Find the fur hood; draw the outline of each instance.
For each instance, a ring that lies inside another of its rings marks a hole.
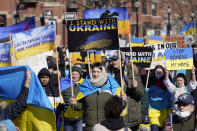
[[[134,73],[135,75],[139,75],[139,72],[137,66],[134,64],[133,63]],[[132,70],[132,63],[130,62],[125,64],[127,65],[126,66]]]

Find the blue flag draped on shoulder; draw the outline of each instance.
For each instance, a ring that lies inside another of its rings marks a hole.
[[[120,96],[121,88],[114,78],[109,74],[108,73],[108,78],[107,82],[102,88],[98,88],[91,84],[89,80],[90,78],[91,77],[87,77],[81,85],[80,84],[79,92],[76,98],[78,100],[82,99],[82,98],[94,93],[97,91],[101,92],[105,91],[113,95],[117,95]]]
[[[194,23],[195,25],[194,21],[193,21],[189,23],[182,28],[180,32],[180,35],[194,35]]]
[[[35,17],[32,17],[28,19],[16,24],[9,26],[4,27],[0,27],[0,42],[4,42],[9,40],[9,37],[10,33],[15,33],[28,30],[34,28],[36,28],[36,21]]]
[[[0,67],[10,66],[11,64],[10,49],[10,43],[0,43]]]
[[[33,29],[26,31],[21,32],[13,34],[12,33],[12,38],[15,45],[16,59],[18,60],[30,57],[31,56],[49,51],[55,49],[55,26],[53,25],[47,25],[49,26],[45,26]]]
[[[53,109],[47,96],[34,72],[31,70],[31,79],[28,97],[27,100],[27,104],[28,104],[26,108],[14,121],[15,125],[19,127],[21,131],[22,130],[24,131],[33,130],[51,130],[55,131],[56,130],[55,119],[55,115]],[[8,67],[4,67],[0,68],[0,101],[5,101],[9,103],[15,101],[20,92],[21,88],[23,88],[24,82],[25,84],[26,75],[26,71],[31,69],[28,66],[12,66]]]

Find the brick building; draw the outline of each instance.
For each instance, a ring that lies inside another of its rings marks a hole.
[[[139,4],[139,8],[137,9],[135,4],[136,0],[1,0],[0,9],[0,26],[8,26],[14,24],[27,18],[32,16],[36,16],[37,27],[54,23],[56,26],[56,32],[61,38],[61,46],[65,45],[67,40],[66,35],[66,20],[75,18],[79,19],[83,19],[83,10],[93,8],[98,8],[123,7],[128,7],[130,19],[131,35],[132,37],[136,36],[137,20],[137,14],[138,16],[138,29],[139,37],[145,36],[147,29],[154,29],[156,32],[156,34],[159,34],[161,29],[167,30],[167,26],[170,19],[171,30],[171,35],[177,35],[183,25],[191,20],[191,14],[193,11],[193,17],[195,21],[195,14],[196,14],[195,10],[197,7],[197,2],[194,0],[189,0],[193,3],[189,7],[187,0],[182,0],[179,4],[175,3],[179,0],[138,0]],[[169,5],[171,10],[169,19],[167,10]],[[124,39],[128,40],[128,36],[120,36]],[[182,14],[181,10],[182,8]]]

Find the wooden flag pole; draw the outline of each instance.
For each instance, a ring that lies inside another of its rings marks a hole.
[[[150,69],[149,67],[148,72],[146,81],[146,85],[145,89],[147,89],[148,85],[148,82],[150,73]]]
[[[89,51],[87,51],[87,55],[88,65],[89,74],[93,73],[91,72],[90,63],[89,55]]]
[[[10,55],[11,59],[11,64],[12,66],[16,66],[16,62],[15,51],[15,45],[12,39],[12,36],[10,32],[10,53],[11,51]]]
[[[61,94],[60,83],[60,77],[59,64],[58,59],[59,61],[58,57],[57,46],[56,49],[56,61],[57,69],[58,81],[58,85],[59,93],[60,103],[64,103],[63,102]],[[55,40],[55,44],[56,46],[56,42]]]
[[[122,60],[120,50],[119,48],[119,57],[120,61],[119,59],[120,63],[119,62],[120,66],[120,76],[121,80],[120,78],[121,82],[121,87],[123,93],[124,89],[123,91],[124,88],[122,76],[122,62],[121,58]]]
[[[129,43],[130,47],[130,56],[132,69],[132,75],[134,81],[135,79],[134,72],[133,63],[132,56],[132,52],[131,41],[131,37],[129,33],[129,37],[130,45]]]
[[[72,74],[72,70],[71,59],[72,53],[69,52],[69,61],[70,69],[69,67],[70,71],[70,75],[71,87],[71,93],[72,97],[74,97],[73,86]]]

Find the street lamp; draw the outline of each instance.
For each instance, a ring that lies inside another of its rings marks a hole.
[[[168,19],[167,32],[167,36],[170,36],[171,25],[170,22],[170,16],[171,10],[169,6],[168,7],[167,11],[168,13]]]
[[[139,27],[138,22],[138,11],[140,4],[140,2],[135,2],[134,5],[136,9],[136,25],[137,23],[136,28],[136,37],[140,36],[139,35],[138,28]]]
[[[193,21],[195,15],[193,11],[191,14],[192,20]]]

